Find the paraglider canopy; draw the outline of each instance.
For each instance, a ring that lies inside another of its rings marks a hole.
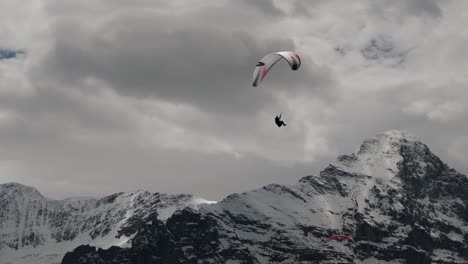
[[[257,64],[253,76],[253,86],[255,87],[264,79],[268,72],[276,63],[282,59],[286,60],[290,66],[292,70],[298,70],[301,64],[301,60],[298,54],[294,52],[290,51],[284,51],[280,52],[271,53],[262,58]]]

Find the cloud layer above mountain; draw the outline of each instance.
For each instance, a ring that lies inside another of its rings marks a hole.
[[[231,192],[240,192],[273,182],[292,183],[300,177],[316,172],[339,154],[353,151],[365,138],[390,129],[405,129],[422,139],[440,156],[462,172],[468,172],[466,163],[468,126],[464,120],[468,98],[466,70],[468,63],[464,50],[468,43],[462,27],[468,22],[462,11],[468,4],[460,1],[413,0],[409,1],[367,0],[357,2],[296,0],[287,2],[270,0],[240,1],[229,0],[211,1],[117,1],[113,0],[68,2],[53,0],[40,2],[28,0],[21,3],[9,1],[0,4],[5,13],[0,19],[0,50],[22,51],[22,55],[0,60],[0,181],[16,181],[35,186],[50,196],[98,195],[141,188],[161,192],[189,192],[211,199],[218,199]],[[285,63],[278,64],[259,87],[250,86],[254,64],[266,53],[279,50],[296,50],[302,57],[303,65],[298,72],[290,71]],[[274,125],[273,117],[282,112],[288,127],[279,129]]]

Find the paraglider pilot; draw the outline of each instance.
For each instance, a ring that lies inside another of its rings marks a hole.
[[[281,120],[280,121],[281,117],[282,114],[279,114],[281,115],[275,117],[275,122],[278,127],[285,126],[287,125]]]

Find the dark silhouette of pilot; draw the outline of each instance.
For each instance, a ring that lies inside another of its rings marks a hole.
[[[275,117],[275,122],[278,127],[285,126],[287,125],[281,120],[280,121],[281,117],[282,114],[279,114],[281,115]]]

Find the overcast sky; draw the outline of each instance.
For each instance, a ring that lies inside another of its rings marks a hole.
[[[101,196],[120,191],[145,190],[168,193],[191,193],[205,198],[218,200],[230,193],[247,191],[271,183],[293,184],[301,177],[319,172],[338,155],[353,152],[366,138],[391,129],[407,130],[425,143],[449,165],[468,174],[468,124],[466,116],[468,109],[468,68],[467,1],[401,0],[364,0],[358,1],[320,0],[90,0],[74,1],[52,0],[0,1],[0,50],[19,51],[17,56],[0,56],[0,183],[14,181],[35,187],[48,197]],[[252,73],[257,61],[267,53],[292,49],[302,56],[302,67],[297,71],[291,71],[285,62],[277,64],[259,87],[251,87]],[[272,118],[281,112],[288,127],[277,128]]]

